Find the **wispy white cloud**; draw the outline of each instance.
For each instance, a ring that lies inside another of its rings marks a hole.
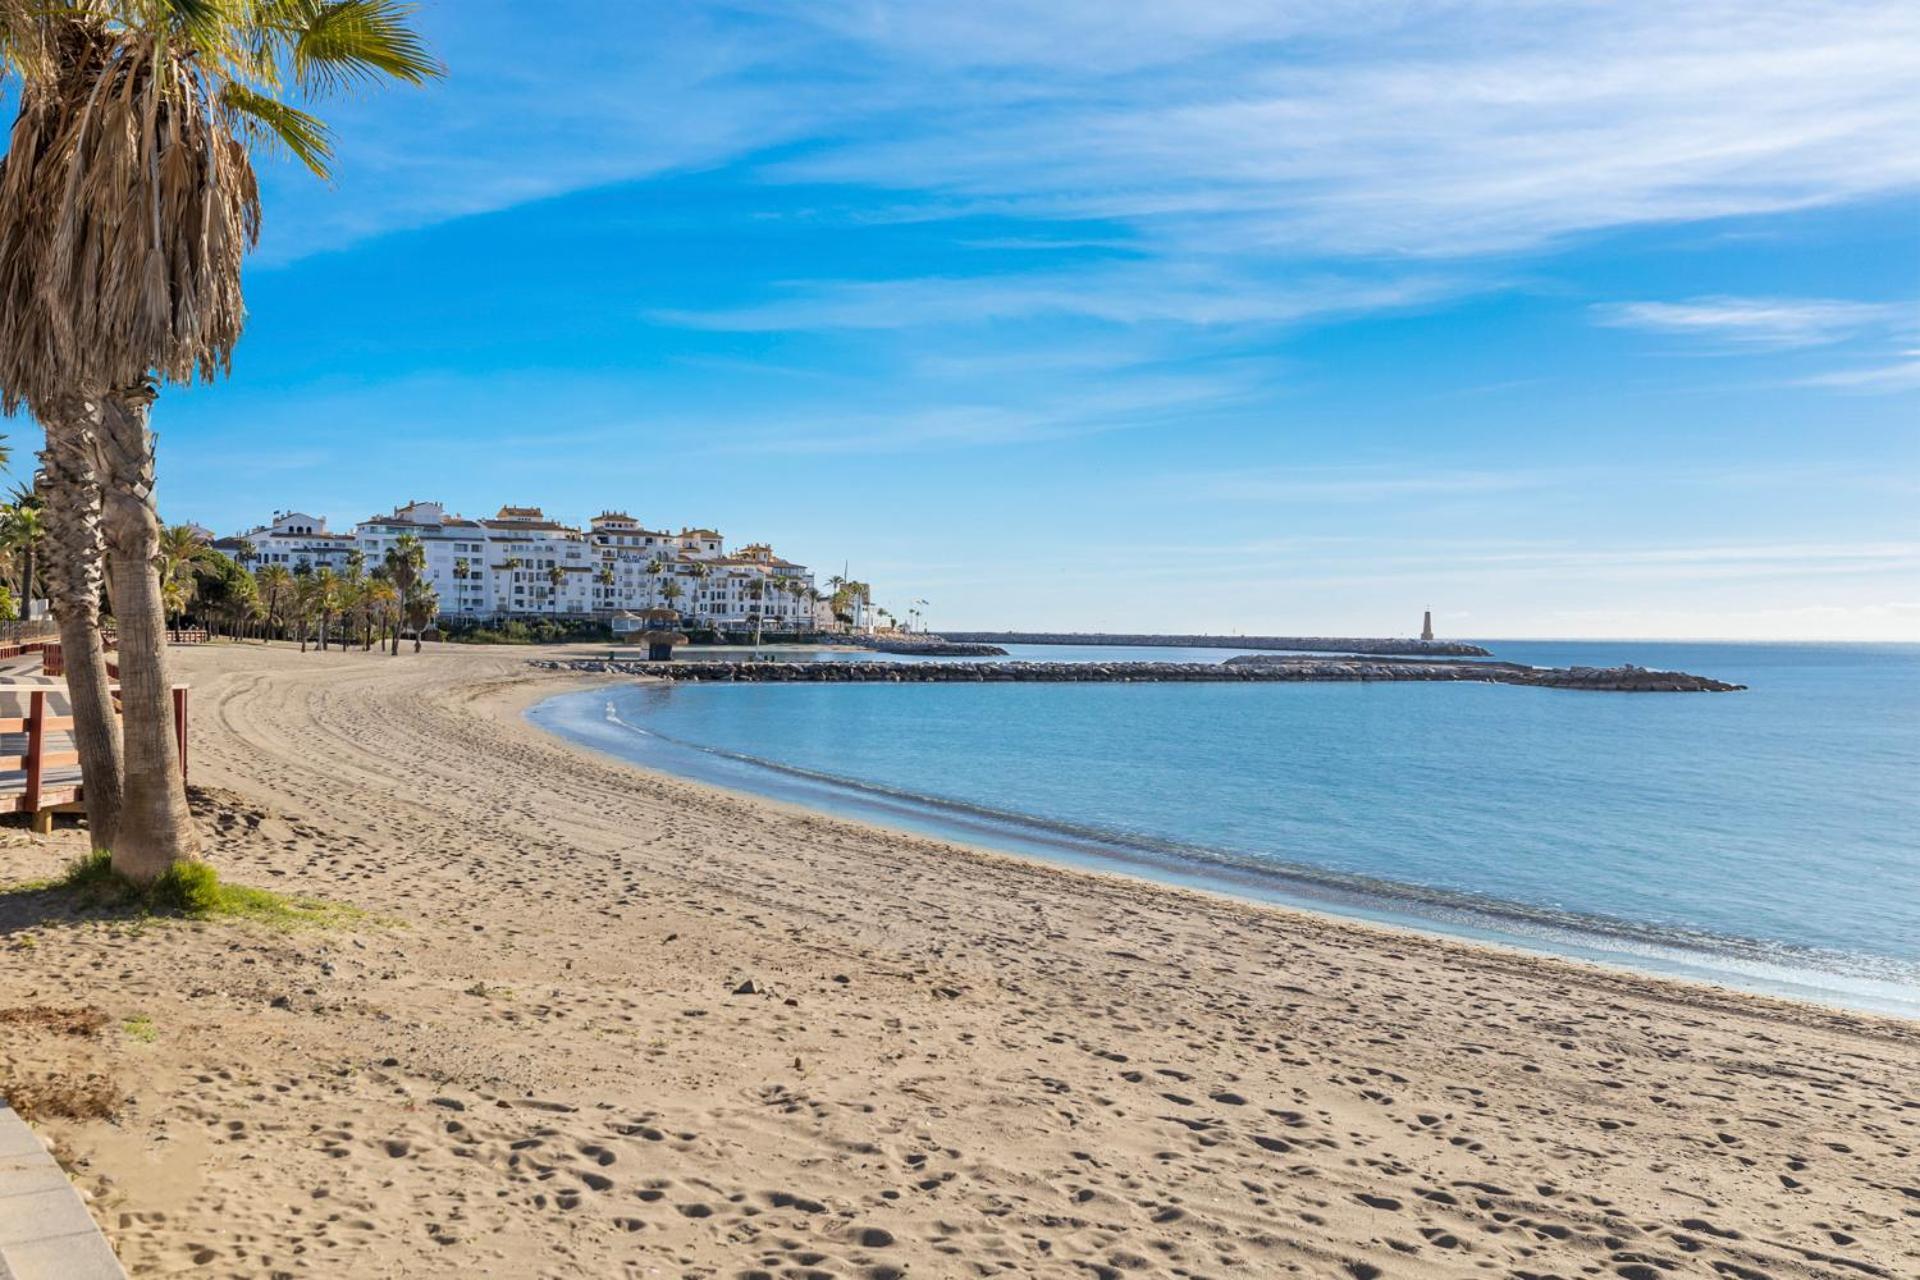
[[[1436,256],[1535,246],[1571,234],[1619,226],[1799,209],[1920,186],[1919,9],[1903,0],[1701,0],[1555,4],[1494,0],[1408,5],[1362,0],[1307,6],[1270,0],[1191,0],[1178,6],[976,0],[963,6],[835,0],[805,6],[738,0],[651,7],[644,23],[610,23],[595,0],[551,0],[539,6],[461,2],[427,12],[454,77],[442,88],[344,105],[341,183],[352,199],[308,199],[281,182],[273,229],[282,254],[624,179],[727,163],[793,143],[805,148],[763,168],[770,176],[846,183],[935,209],[1106,221],[1177,255],[1259,252]]]
[[[1595,319],[1602,325],[1713,340],[1744,347],[1781,348],[1817,346],[1839,342],[1886,326],[1902,310],[1886,304],[1827,299],[1795,299],[1710,296],[1675,302],[1648,301],[1604,304],[1594,308]]]
[[[787,412],[766,423],[740,423],[718,427],[712,447],[715,452],[760,455],[801,454],[886,454],[1042,442],[1180,423],[1250,401],[1260,388],[1257,368],[1229,366],[1197,373],[1109,373],[1057,383],[1042,395],[1011,388],[1001,395],[983,394],[968,398],[943,397],[906,405],[797,416]]]
[[[1816,386],[1861,392],[1896,392],[1920,389],[1920,350],[1903,352],[1901,358],[1892,363],[1830,372],[1803,379],[1804,385]]]
[[[1920,154],[1908,142],[1920,121],[1911,85],[1920,68],[1920,14],[1907,4],[1692,3],[1622,0],[1611,4],[1201,5],[1202,15],[1095,19],[1092,5],[1023,7],[1016,22],[1005,6],[827,6],[849,38],[924,77],[927,93],[908,117],[780,164],[784,176],[918,190],[994,211],[1124,221],[1182,251],[1442,255],[1525,248],[1575,233],[1626,225],[1784,211],[1913,187],[1920,179]]]
[[[1384,280],[1316,274],[1280,280],[1239,277],[1218,267],[1143,263],[1022,274],[857,281],[790,282],[775,301],[725,309],[656,311],[650,318],[661,323],[723,331],[876,330],[975,325],[1008,321],[1071,317],[1121,325],[1167,324],[1202,327],[1283,326],[1317,319],[1423,305],[1457,294],[1463,286],[1433,274]]]
[[[1399,470],[1376,467],[1308,467],[1246,470],[1193,477],[1194,486],[1209,498],[1226,501],[1352,503],[1425,498],[1458,498],[1535,489],[1566,481],[1564,473],[1528,469],[1496,470],[1425,469]]]

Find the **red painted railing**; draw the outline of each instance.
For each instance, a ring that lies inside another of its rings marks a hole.
[[[0,774],[20,772],[23,782],[0,778],[0,812],[24,812],[34,814],[37,829],[47,829],[53,808],[79,804],[83,798],[82,782],[76,777],[56,781],[48,779],[48,771],[79,764],[78,750],[49,751],[48,735],[73,729],[72,715],[51,715],[48,704],[49,694],[66,692],[60,685],[0,684],[0,696],[24,698],[25,716],[0,716],[0,735],[25,733],[25,749],[20,755],[0,756]],[[188,775],[188,685],[173,685],[172,698],[177,751],[183,781]],[[119,687],[113,687],[117,707]]]

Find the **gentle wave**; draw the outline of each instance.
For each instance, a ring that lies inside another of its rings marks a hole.
[[[820,789],[819,802],[865,801],[966,841],[1012,835],[1020,843],[1153,876],[1172,872],[1179,882],[1237,895],[1325,908],[1371,918],[1653,969],[1909,1014],[1920,1012],[1920,966],[1889,958],[1518,902],[1461,890],[1381,878],[984,805],[808,768],[669,734],[626,720],[609,700],[603,706],[604,723],[684,752],[747,767],[748,773],[725,782],[752,784],[751,771],[802,781]]]

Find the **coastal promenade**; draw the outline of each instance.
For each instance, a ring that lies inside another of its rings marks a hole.
[[[0,1010],[67,1000],[97,1005],[109,1022],[94,1038],[9,1027],[0,1038],[0,1074],[42,1081],[99,1076],[114,1115],[45,1120],[130,1272],[230,1276],[1001,1276],[1306,1276],[1382,1280],[1526,1275],[1884,1280],[1920,1275],[1920,1025],[1662,980],[1003,856],[752,799],[633,768],[542,734],[522,714],[537,700],[626,678],[530,668],[524,651],[430,647],[396,657],[216,643],[173,655],[196,694],[194,806],[224,877],[364,910],[326,931],[105,921],[46,910],[33,894],[0,894]],[[0,882],[41,879],[83,846],[78,831],[0,841]]]

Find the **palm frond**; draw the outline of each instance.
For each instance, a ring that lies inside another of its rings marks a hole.
[[[395,0],[335,0],[318,6],[292,43],[294,77],[303,91],[312,94],[335,92],[388,77],[417,85],[442,73],[423,40],[408,22],[415,6]]]
[[[246,318],[240,264],[259,238],[260,198],[251,152],[283,149],[324,179],[332,156],[331,136],[322,120],[287,100],[390,77],[415,84],[440,72],[408,21],[414,6],[401,0],[0,0],[0,76],[15,75],[18,110],[0,167],[0,413],[26,405],[47,421],[82,414],[87,398],[153,378],[168,383],[225,375]]]
[[[247,134],[250,140],[286,149],[322,180],[330,178],[329,164],[333,154],[330,129],[318,117],[237,82],[228,82],[221,91],[221,104],[235,114],[237,126]]]

